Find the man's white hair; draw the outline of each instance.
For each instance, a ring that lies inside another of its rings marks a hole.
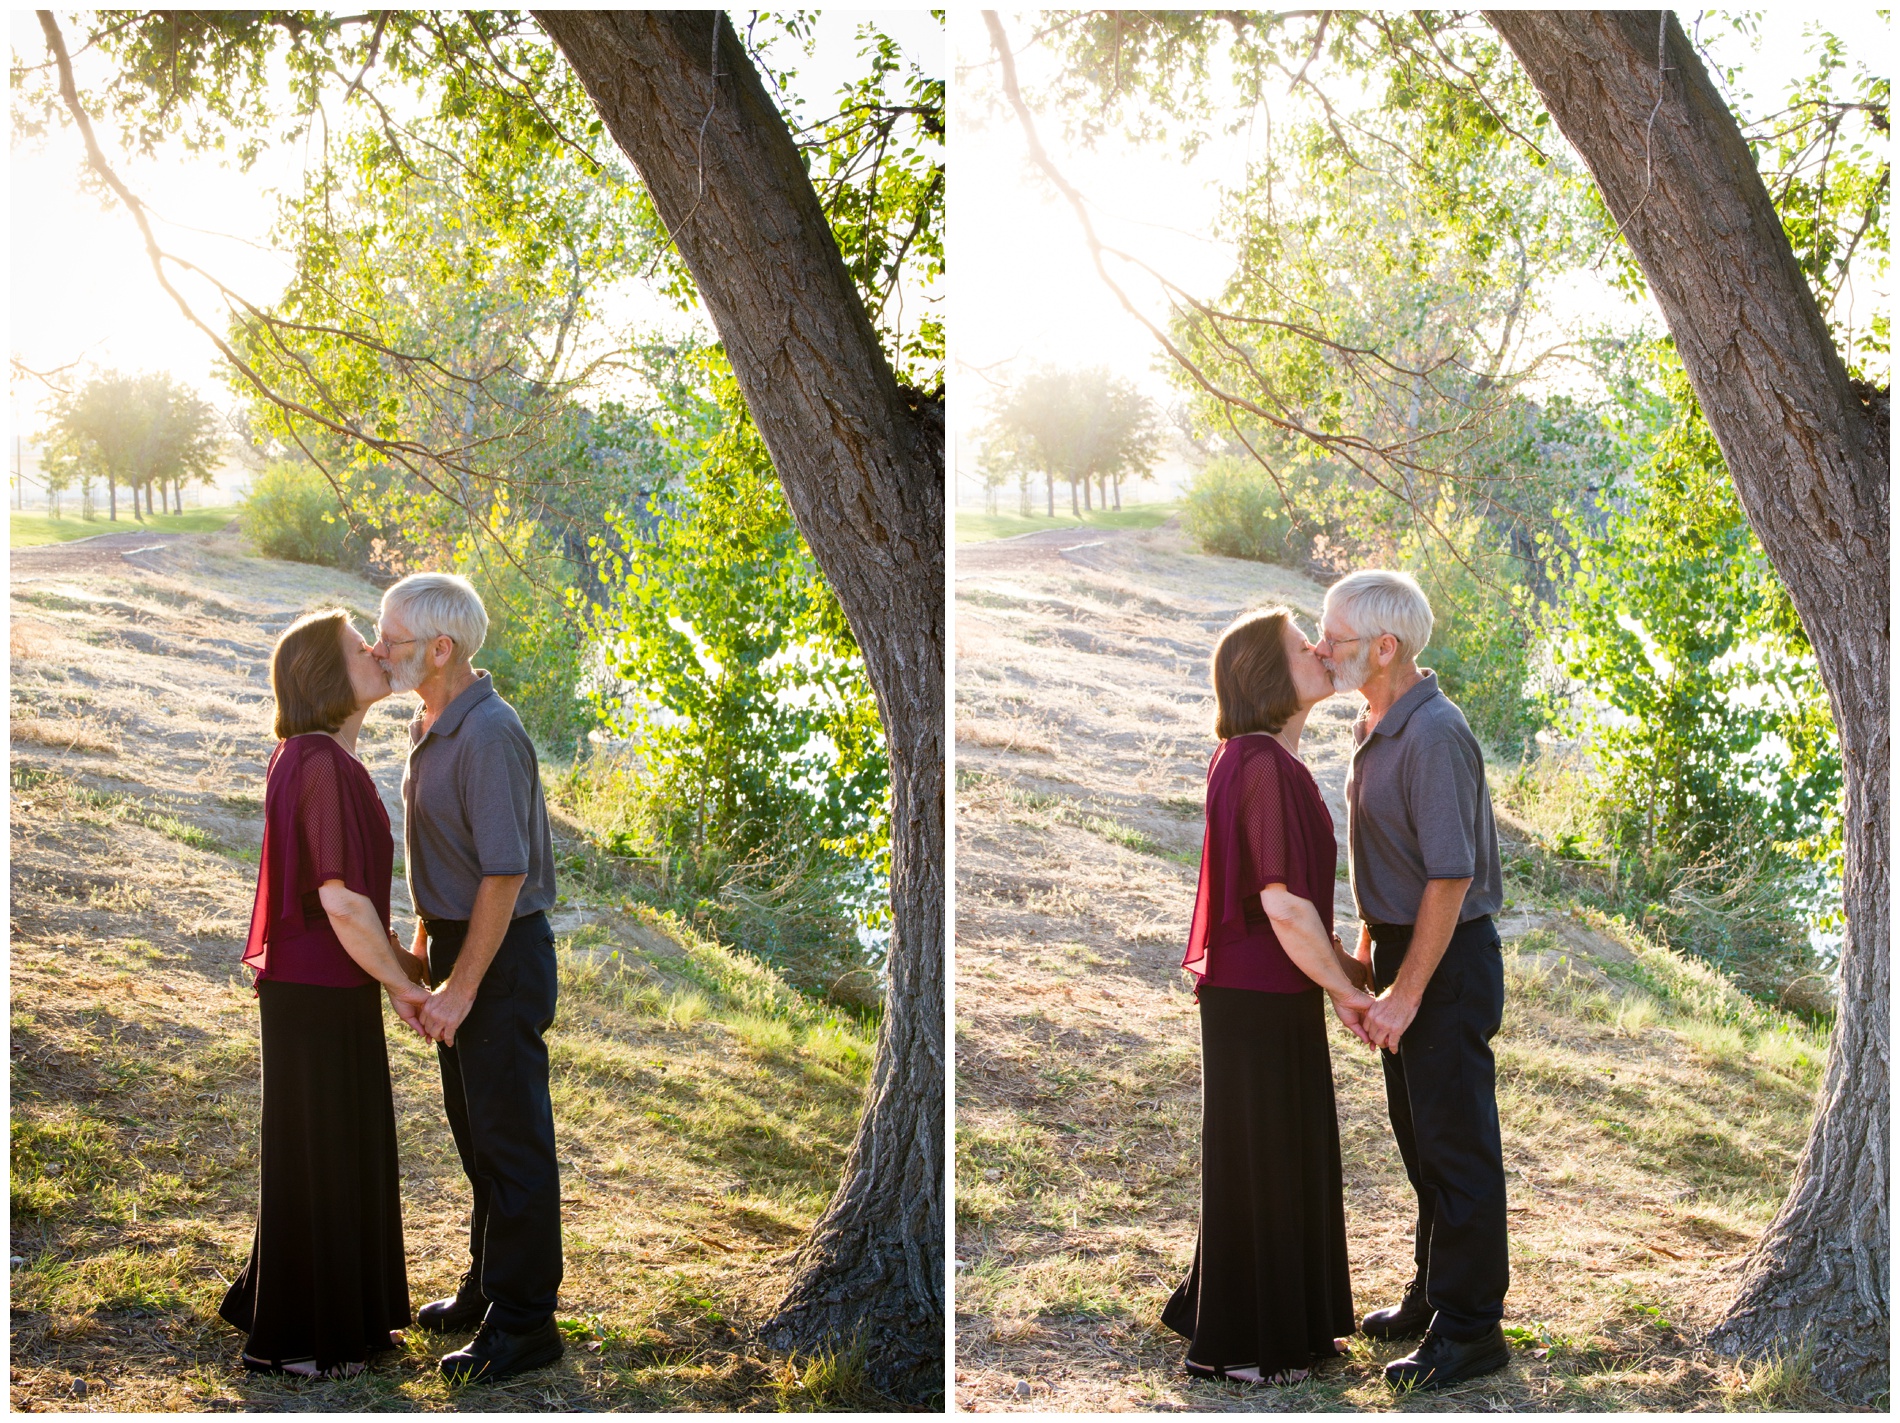
[[[1388,633],[1396,638],[1401,659],[1415,660],[1428,644],[1435,620],[1426,594],[1412,575],[1401,571],[1366,569],[1348,574],[1330,587],[1325,595],[1325,606],[1343,620],[1354,634],[1369,640]]]
[[[400,613],[420,648],[443,634],[453,639],[457,658],[470,661],[484,643],[489,621],[482,600],[471,583],[462,576],[444,573],[419,573],[403,578],[385,591],[382,601],[383,611]]]

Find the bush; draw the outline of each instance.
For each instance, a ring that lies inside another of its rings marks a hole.
[[[1438,674],[1442,690],[1460,707],[1475,734],[1497,753],[1515,759],[1526,755],[1545,718],[1530,689],[1538,653],[1538,641],[1530,629],[1530,595],[1501,557],[1467,554],[1477,573],[1440,549],[1433,549],[1434,563],[1417,574],[1433,608],[1436,619],[1432,639],[1421,660]]]
[[[742,857],[717,844],[681,842],[670,835],[673,818],[668,789],[634,753],[596,750],[550,776],[547,787],[550,804],[568,817],[638,885],[637,897],[677,914],[692,927],[769,965],[801,993],[860,1011],[876,1010],[882,1002],[883,985],[875,950],[860,931],[863,904],[883,887],[863,861],[806,842],[760,847]]]
[[[307,464],[289,460],[274,462],[255,478],[240,515],[243,529],[259,552],[269,558],[339,567],[347,566],[358,552],[333,489],[321,472]]]
[[[595,708],[580,692],[595,645],[579,598],[567,588],[568,569],[536,550],[535,527],[529,523],[508,532],[519,558],[549,580],[532,584],[515,563],[491,552],[479,563],[464,559],[458,570],[472,581],[489,613],[489,633],[476,662],[492,673],[497,691],[514,707],[531,737],[550,755],[565,761],[582,757],[588,733],[599,724]]]
[[[1311,528],[1296,530],[1278,486],[1263,468],[1251,460],[1225,455],[1213,459],[1196,477],[1187,494],[1182,518],[1184,530],[1208,552],[1303,569],[1311,549]]]

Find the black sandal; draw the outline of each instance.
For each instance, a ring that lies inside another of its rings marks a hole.
[[[340,1380],[359,1376],[368,1367],[365,1361],[344,1361],[321,1371],[316,1370],[314,1357],[295,1358],[279,1360],[261,1360],[247,1354],[240,1355],[244,1369],[251,1373],[307,1379]],[[306,1373],[291,1367],[291,1365],[309,1364],[312,1370]]]
[[[1258,1364],[1244,1364],[1232,1366],[1202,1364],[1186,1359],[1183,1366],[1190,1377],[1209,1381],[1238,1383],[1258,1387],[1284,1387],[1303,1382],[1310,1374],[1310,1370],[1282,1370],[1270,1375],[1254,1378],[1238,1378],[1233,1376],[1233,1371],[1258,1368]],[[1294,1379],[1287,1376],[1297,1372],[1301,1378]]]
[[[309,1364],[314,1368],[314,1357],[308,1357],[278,1360],[263,1360],[255,1358],[244,1352],[241,1356],[242,1365],[247,1372],[270,1375],[286,1375],[294,1377],[310,1377],[315,1376],[298,1373],[288,1366],[295,1364]]]

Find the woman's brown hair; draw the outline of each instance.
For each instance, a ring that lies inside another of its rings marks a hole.
[[[1221,740],[1253,732],[1277,733],[1300,708],[1286,653],[1285,631],[1293,614],[1286,607],[1273,607],[1242,614],[1222,632],[1211,658],[1211,678],[1217,703],[1214,733]]]
[[[335,732],[356,711],[356,697],[342,649],[342,630],[350,625],[349,614],[340,608],[305,615],[290,626],[277,640],[271,662],[271,684],[276,706],[274,731],[279,740],[311,732]]]

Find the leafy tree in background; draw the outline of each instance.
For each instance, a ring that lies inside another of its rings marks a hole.
[[[629,738],[646,770],[648,824],[631,828],[642,840],[622,849],[670,855],[700,878],[692,891],[703,896],[736,878],[743,899],[762,874],[780,883],[794,864],[811,894],[829,903],[845,944],[855,945],[857,926],[886,924],[889,766],[875,706],[849,626],[790,517],[766,452],[716,354],[705,356],[728,421],[718,433],[682,453],[689,470],[648,534],[619,523],[621,537],[603,547],[609,600],[596,614],[607,662],[599,698],[610,726]],[[827,977],[809,982],[808,946],[797,965],[802,986],[822,993],[856,961],[828,961]]]
[[[1095,508],[1091,490],[1100,491],[1102,507],[1119,509],[1122,479],[1147,479],[1157,457],[1161,433],[1156,407],[1130,382],[1098,367],[1072,371],[1049,369],[1037,370],[1016,384],[998,404],[985,430],[985,458],[993,468],[1044,474],[1049,516],[1054,516],[1054,483],[1059,479],[1068,483],[1072,514]]]
[[[1657,374],[1652,390],[1624,396],[1655,429],[1640,431],[1631,451],[1636,467],[1604,496],[1607,520],[1575,529],[1573,578],[1567,579],[1551,630],[1560,661],[1586,699],[1565,717],[1597,768],[1601,834],[1616,865],[1620,899],[1665,928],[1674,899],[1726,894],[1737,913],[1692,915],[1696,949],[1758,989],[1812,967],[1800,911],[1828,920],[1824,900],[1840,891],[1842,769],[1839,746],[1810,644],[1785,590],[1739,508],[1730,477],[1679,365],[1666,345],[1653,348]]]
[[[58,398],[51,412],[46,462],[50,475],[64,487],[98,477],[106,482],[110,518],[117,521],[117,487],[123,483],[132,494],[134,518],[143,519],[139,496],[143,490],[145,511],[151,511],[153,487],[176,498],[182,512],[182,486],[193,480],[211,482],[221,446],[220,424],[215,410],[197,394],[166,373],[127,375],[115,371],[103,373]]]

